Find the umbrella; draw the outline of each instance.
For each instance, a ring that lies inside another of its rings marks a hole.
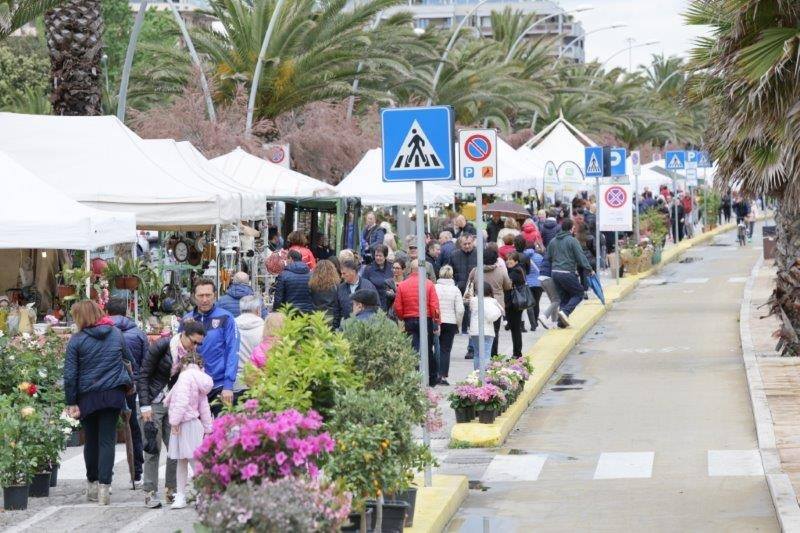
[[[130,420],[132,412],[133,411],[125,409],[121,414],[124,421],[124,429],[126,456],[133,490],[135,490],[135,466],[133,454],[133,450],[132,435],[130,425]]]
[[[603,290],[599,280],[596,274],[592,274],[592,275],[588,277],[588,283],[590,287],[596,295],[603,305],[605,305],[605,300]]]
[[[525,218],[530,217],[530,214],[524,206],[514,202],[504,201],[490,203],[484,210],[484,212],[489,214],[496,213],[514,218]]]

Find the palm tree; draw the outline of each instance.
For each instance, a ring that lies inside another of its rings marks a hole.
[[[100,0],[67,0],[45,14],[45,20],[47,43],[51,61],[51,75],[53,82],[51,99],[54,113],[58,115],[98,115],[102,113],[102,99],[101,64],[103,23]]]
[[[781,351],[786,355],[800,355],[800,260],[800,135],[800,53],[800,4],[783,0],[693,0],[687,13],[689,24],[709,25],[713,34],[700,40],[693,51],[691,67],[696,73],[691,85],[692,99],[708,103],[713,121],[708,128],[706,140],[719,166],[718,175],[728,179],[722,186],[737,188],[744,194],[751,196],[772,196],[778,199],[776,218],[778,233],[776,257],[777,277],[771,308],[782,320]]]
[[[19,1],[11,0],[2,0],[0,3],[0,41],[4,40],[27,23],[51,9],[59,4],[63,0],[23,0]]]

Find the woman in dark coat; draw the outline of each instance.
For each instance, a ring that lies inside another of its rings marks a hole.
[[[336,267],[332,261],[326,259],[318,262],[316,267],[312,272],[308,284],[310,290],[312,303],[315,311],[323,311],[332,320],[334,316],[334,308],[336,300],[337,288],[340,281],[340,275]]]
[[[526,277],[527,273],[522,265],[529,266],[529,261],[524,262],[520,253],[515,251],[509,254],[506,261],[508,269],[508,275],[512,283],[512,289],[505,292],[506,304],[506,316],[512,339],[513,357],[518,358],[522,357],[522,309],[516,309],[511,303],[511,296],[515,288],[522,288],[527,289]]]
[[[110,505],[109,493],[113,472],[116,438],[116,425],[121,411],[126,408],[126,394],[132,383],[132,379],[123,361],[128,361],[135,372],[135,363],[122,334],[94,301],[81,301],[72,306],[71,313],[78,329],[67,344],[64,372],[65,396],[68,414],[75,418],[80,418],[85,435],[84,457],[88,482],[87,499],[103,505]]]
[[[388,311],[387,296],[387,289],[389,286],[389,281],[393,279],[392,263],[387,261],[388,247],[382,244],[374,246],[373,255],[373,262],[365,267],[362,275],[371,282],[375,287],[378,293],[379,297],[380,306],[384,311]]]

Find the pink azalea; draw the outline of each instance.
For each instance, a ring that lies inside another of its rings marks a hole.
[[[251,478],[257,474],[258,474],[258,466],[253,463],[248,463],[241,471],[241,477],[246,480]]]

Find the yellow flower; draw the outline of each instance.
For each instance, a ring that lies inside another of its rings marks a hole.
[[[27,407],[23,407],[20,411],[20,414],[24,417],[28,417],[33,415],[35,412],[34,408],[30,406],[25,406]]]
[[[18,389],[22,392],[27,392],[30,386],[30,383],[26,381],[24,381],[18,385]]]
[[[381,449],[385,451],[389,446],[390,444],[388,440],[386,439],[384,439],[381,443],[380,445]]]

